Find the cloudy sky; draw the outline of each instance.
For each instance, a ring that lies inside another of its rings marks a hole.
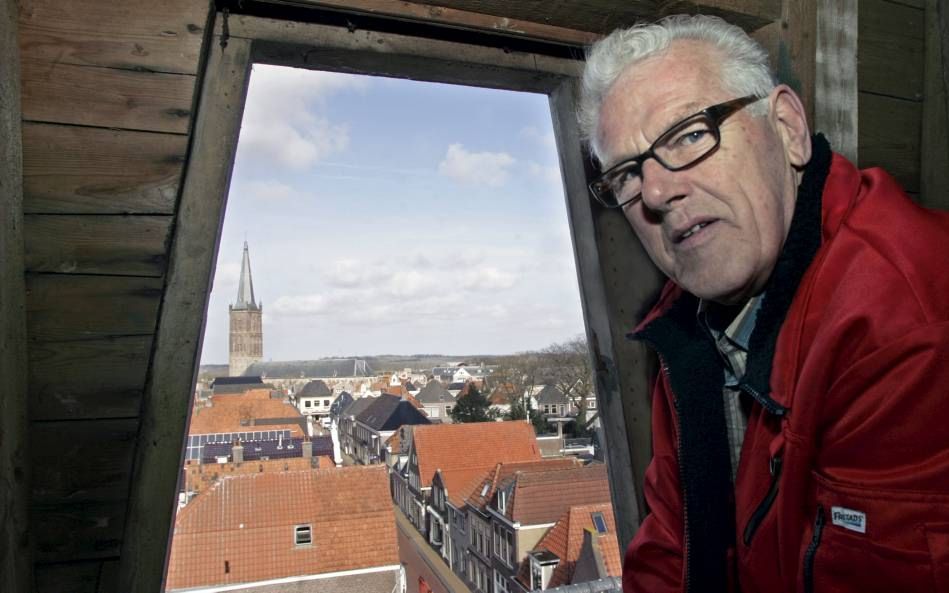
[[[253,72],[227,208],[202,355],[202,364],[227,362],[227,307],[236,297],[243,241],[249,242],[256,298],[264,305],[264,358],[271,360],[292,360],[336,356],[425,353],[507,353],[539,348],[583,333],[578,287],[547,96],[255,65]]]

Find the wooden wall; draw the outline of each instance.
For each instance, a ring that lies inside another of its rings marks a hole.
[[[168,245],[186,153],[199,55],[209,6],[204,0],[126,0],[117,3],[92,0],[20,0],[19,26],[22,63],[23,197],[28,342],[31,462],[34,469],[31,514],[35,544],[35,585],[37,591],[112,591],[121,542],[143,390],[164,281]]]
[[[916,197],[920,191],[921,177],[921,148],[925,43],[924,0],[859,0],[858,53],[858,110],[858,162],[861,167],[882,166],[892,174]]]

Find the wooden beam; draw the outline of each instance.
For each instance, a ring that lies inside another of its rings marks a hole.
[[[28,510],[30,469],[27,451],[27,366],[23,237],[22,149],[21,138],[20,73],[15,0],[0,0],[0,329],[0,441],[0,538],[0,591],[29,591],[32,585],[31,531],[28,524]]]
[[[920,192],[920,139],[922,132],[922,105],[918,102],[861,92],[858,98],[862,124],[859,140],[860,167],[881,167],[896,178],[907,192]]]
[[[73,126],[28,123],[23,125],[24,213],[85,214],[173,214],[188,139],[181,135],[112,130]]]
[[[551,107],[564,180],[568,214],[573,241],[583,309],[596,377],[597,406],[602,424],[620,549],[625,551],[646,512],[642,488],[646,468],[651,458],[651,358],[645,348],[626,339],[625,335],[654,300],[662,283],[661,275],[652,264],[621,213],[594,208],[586,187],[588,157],[581,152],[581,143],[576,118],[577,90],[575,81],[565,81],[551,96]]]
[[[30,342],[71,341],[132,335],[152,335],[155,331],[158,308],[162,293],[162,279],[154,278],[84,275],[40,274],[28,274],[26,278],[28,335]]]
[[[859,4],[858,43],[858,72],[859,90],[917,101],[922,100],[924,71],[925,33],[924,10],[884,0],[861,0]]]
[[[48,564],[38,564],[35,569],[35,593],[60,593],[65,590],[74,593],[100,593],[99,585],[100,575],[104,568],[104,564],[111,561],[92,560],[76,562]]]
[[[852,162],[858,162],[858,99],[857,61],[858,7],[857,0],[821,0],[817,5],[817,23],[815,56],[814,129],[824,133],[835,151],[845,156]]]
[[[776,45],[775,68],[779,81],[788,84],[799,94],[806,108],[808,120],[813,128],[815,120],[816,50],[817,12],[817,3],[829,0],[783,0],[782,14],[777,32],[771,32],[777,39]]]
[[[949,8],[942,0],[926,0],[926,12],[924,98],[922,112],[921,169],[920,202],[930,207],[949,210]]]
[[[119,2],[106,2],[99,0],[20,0],[20,43],[23,56],[28,59],[69,64],[99,66],[135,70],[195,74],[208,4],[199,0],[126,0]]]
[[[405,20],[435,23],[463,29],[484,30],[511,36],[529,38],[580,46],[590,44],[601,36],[596,33],[504,16],[498,16],[443,6],[434,6],[426,3],[388,0],[303,0],[306,4],[324,8],[337,9]]]
[[[251,41],[232,38],[223,52],[218,42],[211,43],[196,123],[191,158],[185,178],[173,237],[166,284],[141,416],[142,423],[136,448],[126,527],[122,541],[118,591],[129,593],[157,593],[162,591],[167,555],[175,513],[177,484],[182,462],[191,397],[197,373],[207,309],[231,172],[249,78],[251,50]]]
[[[34,420],[66,420],[133,417],[139,414],[152,342],[152,335],[113,337],[81,341],[34,343],[29,349],[29,385],[30,417]]]
[[[127,216],[123,215],[25,215],[25,227],[26,234],[25,249],[26,271],[31,272],[51,272],[71,274],[95,274],[161,277],[165,270],[167,243],[173,217],[166,215]]]
[[[454,42],[359,30],[351,32],[344,28],[313,24],[294,23],[248,16],[231,16],[229,25],[231,38],[255,39],[253,61],[287,66],[396,77],[476,86],[548,93],[558,86],[564,76],[577,76],[583,63],[578,61]]]
[[[74,65],[36,60],[23,60],[23,116],[25,120],[184,134],[188,132],[195,75],[187,74],[171,74]]]

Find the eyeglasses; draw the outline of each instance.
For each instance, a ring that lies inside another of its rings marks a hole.
[[[728,117],[742,108],[764,97],[749,95],[709,107],[678,122],[657,138],[647,151],[635,157],[623,161],[610,168],[589,184],[590,191],[599,203],[608,208],[620,208],[641,197],[643,182],[642,168],[646,160],[653,158],[668,171],[678,171],[694,166],[712,154],[720,144],[720,125]]]

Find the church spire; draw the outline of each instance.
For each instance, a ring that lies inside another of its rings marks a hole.
[[[251,271],[248,244],[245,239],[244,245],[240,279],[237,298],[237,300],[232,309],[257,309],[258,307],[255,301]]]

